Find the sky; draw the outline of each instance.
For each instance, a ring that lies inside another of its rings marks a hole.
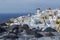
[[[47,8],[48,7],[52,7],[50,8],[54,9],[60,6],[60,0],[0,0],[0,13],[24,13],[33,12],[33,14],[36,10],[36,8],[41,8],[43,10]]]

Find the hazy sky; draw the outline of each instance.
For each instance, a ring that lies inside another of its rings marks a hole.
[[[56,8],[60,6],[60,0],[0,0],[0,13],[18,13],[31,12],[35,12],[35,9],[39,7],[39,8],[44,9],[48,7]]]

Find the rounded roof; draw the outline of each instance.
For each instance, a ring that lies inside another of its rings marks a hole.
[[[40,8],[35,9],[38,10],[40,10]]]
[[[49,6],[47,9],[48,10],[52,10]]]

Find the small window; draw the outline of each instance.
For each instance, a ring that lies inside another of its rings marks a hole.
[[[48,19],[46,15],[45,18],[46,19]]]

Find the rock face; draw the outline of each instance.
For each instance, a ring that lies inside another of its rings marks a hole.
[[[45,29],[44,32],[58,32],[56,30],[51,28],[52,27],[49,27]]]
[[[7,24],[6,23],[2,23],[1,25],[0,23],[0,26],[7,26]]]

